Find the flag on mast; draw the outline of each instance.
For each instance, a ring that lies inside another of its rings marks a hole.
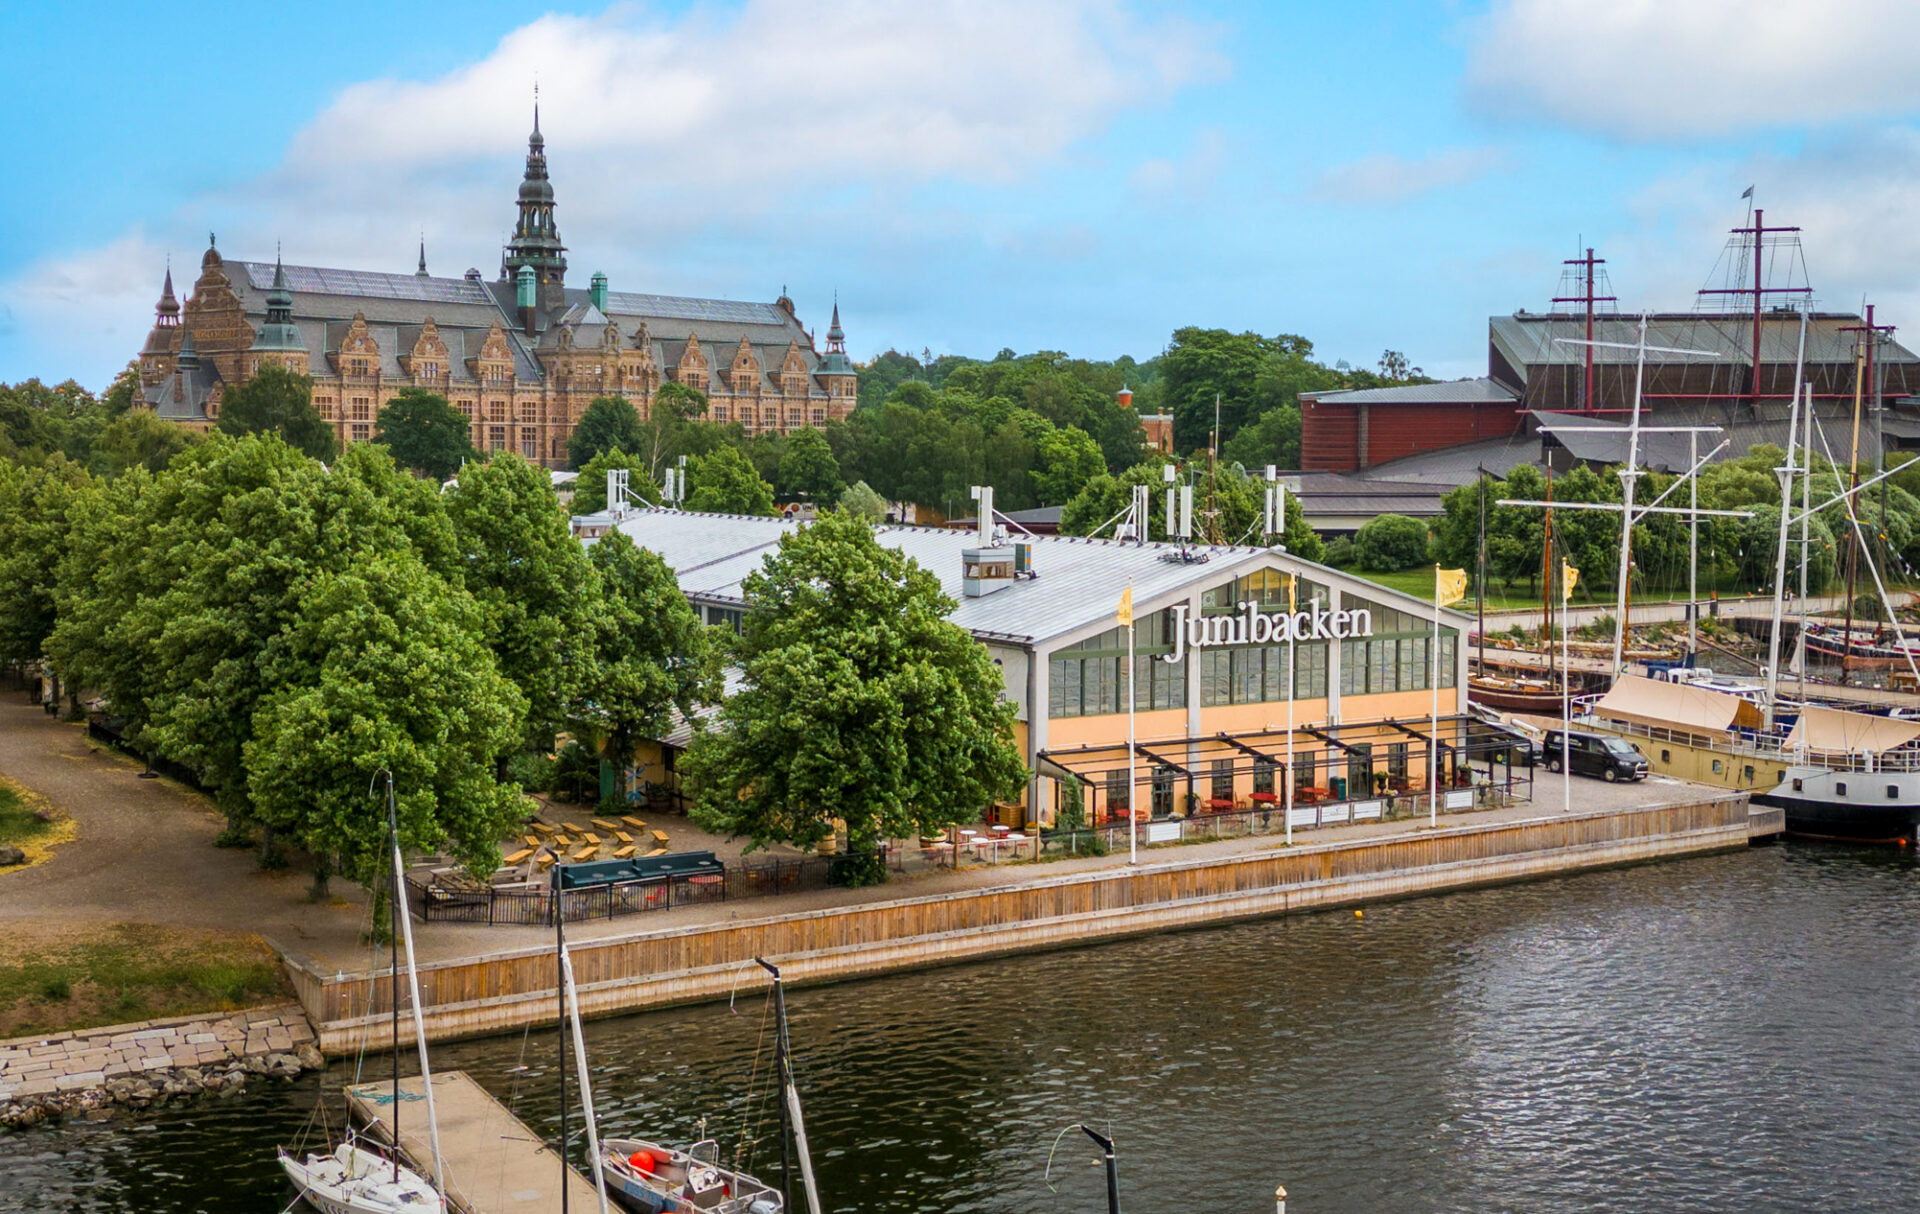
[[[1130,584],[1123,593],[1117,608],[1117,622],[1122,626],[1132,626],[1134,622],[1132,589]]]
[[[1465,599],[1468,585],[1468,575],[1464,569],[1448,570],[1436,565],[1436,584],[1435,601],[1437,606],[1444,607]]]
[[[1563,561],[1561,565],[1563,605],[1570,602],[1571,596],[1580,576],[1578,569]]]

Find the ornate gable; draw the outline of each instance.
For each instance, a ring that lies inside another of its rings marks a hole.
[[[340,374],[358,376],[378,375],[380,367],[380,352],[378,344],[371,336],[363,313],[355,312],[336,356],[336,363]]]
[[[214,363],[224,377],[238,378],[242,353],[254,345],[256,334],[246,320],[241,303],[224,271],[223,259],[211,242],[202,262],[202,271],[183,310],[183,325],[193,332],[196,347],[203,357]]]
[[[808,391],[808,373],[804,357],[795,338],[790,343],[783,357],[780,372],[781,393],[788,395],[806,395]]]
[[[747,337],[743,334],[732,361],[729,378],[732,390],[735,394],[750,394],[757,390],[760,382],[760,366]]]
[[[676,370],[676,378],[684,384],[705,390],[709,384],[708,365],[696,334],[690,332],[687,342]]]
[[[416,379],[440,379],[450,375],[449,350],[440,337],[434,319],[428,315],[411,350],[404,360],[405,369]]]
[[[511,383],[514,377],[512,354],[500,321],[495,320],[491,326],[478,355],[474,360],[473,372],[476,379],[485,384],[498,384]]]

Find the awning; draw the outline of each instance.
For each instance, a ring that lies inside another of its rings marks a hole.
[[[1790,750],[1801,748],[1820,752],[1875,753],[1889,751],[1920,738],[1920,722],[1814,706],[1806,706],[1784,744]]]
[[[1685,733],[1725,733],[1737,726],[1758,729],[1763,725],[1758,707],[1737,696],[1687,685],[1628,675],[1621,677],[1593,708],[1596,716]]]

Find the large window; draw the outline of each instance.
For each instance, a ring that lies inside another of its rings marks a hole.
[[[1349,598],[1343,605],[1349,608],[1364,608],[1372,612],[1373,634],[1367,639],[1341,641],[1341,694],[1360,695],[1404,691],[1428,691],[1432,686],[1433,629],[1431,621],[1373,603]],[[1457,642],[1457,631],[1443,628],[1440,634],[1439,686],[1445,688],[1455,684],[1454,658]]]
[[[1126,630],[1117,627],[1052,656],[1049,666],[1049,717],[1058,718],[1124,713],[1126,709]],[[1186,664],[1168,664],[1157,656],[1172,651],[1171,615],[1164,611],[1143,617],[1135,628],[1134,705],[1137,712],[1183,708],[1187,699]]]

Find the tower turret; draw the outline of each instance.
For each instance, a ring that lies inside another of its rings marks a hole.
[[[533,268],[538,285],[538,307],[551,310],[564,305],[565,251],[554,220],[554,192],[549,178],[536,101],[533,130],[529,138],[526,166],[518,197],[518,216],[503,262],[503,275],[517,282],[520,269]]]
[[[251,350],[258,353],[285,354],[297,351],[305,354],[305,346],[293,317],[293,294],[282,264],[277,255],[274,279],[266,297],[266,313],[264,322],[256,335]],[[305,366],[298,366],[296,370],[305,371]],[[268,361],[286,361],[279,357]]]
[[[819,373],[823,375],[852,375],[857,373],[845,349],[845,335],[841,325],[836,298],[833,308],[831,321],[827,336],[827,350],[820,360]]]
[[[156,306],[156,327],[163,328],[179,326],[181,309],[175,294],[169,265],[166,272],[162,295]]]

